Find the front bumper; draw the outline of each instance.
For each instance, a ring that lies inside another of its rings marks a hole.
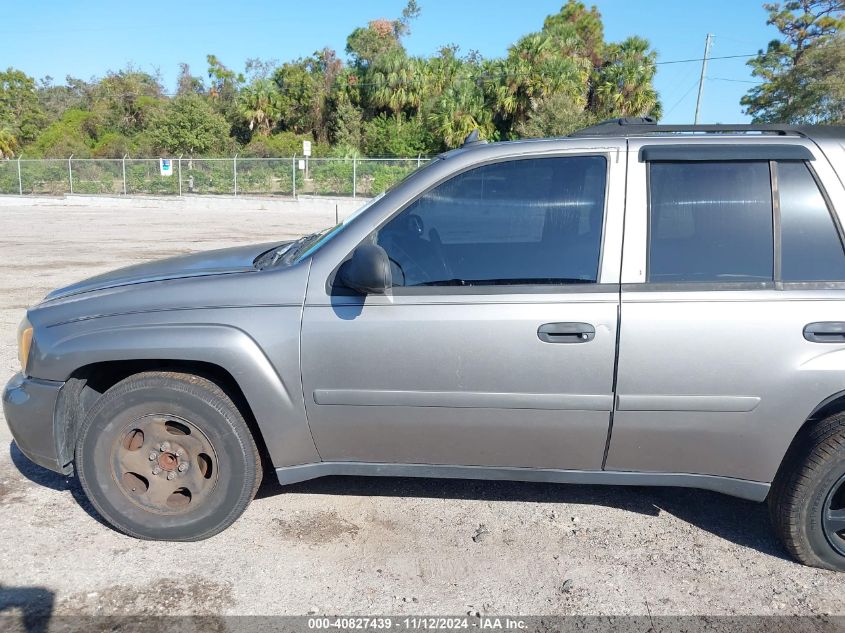
[[[65,383],[27,377],[20,373],[12,377],[5,387],[2,397],[4,415],[17,446],[23,454],[36,464],[56,472],[63,472],[63,465],[59,464],[54,433],[54,414],[59,393]]]

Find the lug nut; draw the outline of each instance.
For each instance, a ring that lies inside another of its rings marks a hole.
[[[167,480],[171,480],[175,478],[176,474],[177,473],[170,471],[172,472],[168,472],[167,476]]]
[[[185,452],[182,448],[180,448],[175,451],[175,455],[178,457],[180,457],[184,456]]]
[[[157,465],[153,467],[152,473],[153,475],[157,475],[161,473],[162,471],[161,467]]]
[[[154,461],[157,459],[157,455],[155,452],[151,452],[149,455],[149,459],[150,461]]]
[[[185,472],[187,469],[188,468],[188,464],[185,462],[183,462],[178,465],[178,471],[181,472]]]
[[[167,440],[159,445],[159,449],[161,452],[165,452],[170,450],[170,444]]]

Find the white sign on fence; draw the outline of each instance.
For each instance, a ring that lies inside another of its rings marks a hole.
[[[173,163],[172,159],[168,159],[160,158],[160,172],[161,176],[172,176],[173,172]]]
[[[307,157],[311,157],[311,142],[309,141],[303,141],[303,155]]]
[[[298,166],[299,170],[305,170],[305,160],[301,159],[299,160],[298,161]]]

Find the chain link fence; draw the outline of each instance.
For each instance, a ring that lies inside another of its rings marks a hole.
[[[294,156],[290,158],[170,158],[170,169],[164,170],[159,158],[90,159],[86,158],[0,160],[0,194],[25,195],[198,195],[329,196],[368,197],[381,193],[429,160],[429,158],[307,158]]]

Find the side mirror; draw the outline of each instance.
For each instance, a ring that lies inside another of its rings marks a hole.
[[[374,244],[361,244],[353,253],[351,259],[345,262],[338,272],[338,279],[344,286],[352,289],[362,294],[382,294],[393,285],[389,257],[383,248]]]

